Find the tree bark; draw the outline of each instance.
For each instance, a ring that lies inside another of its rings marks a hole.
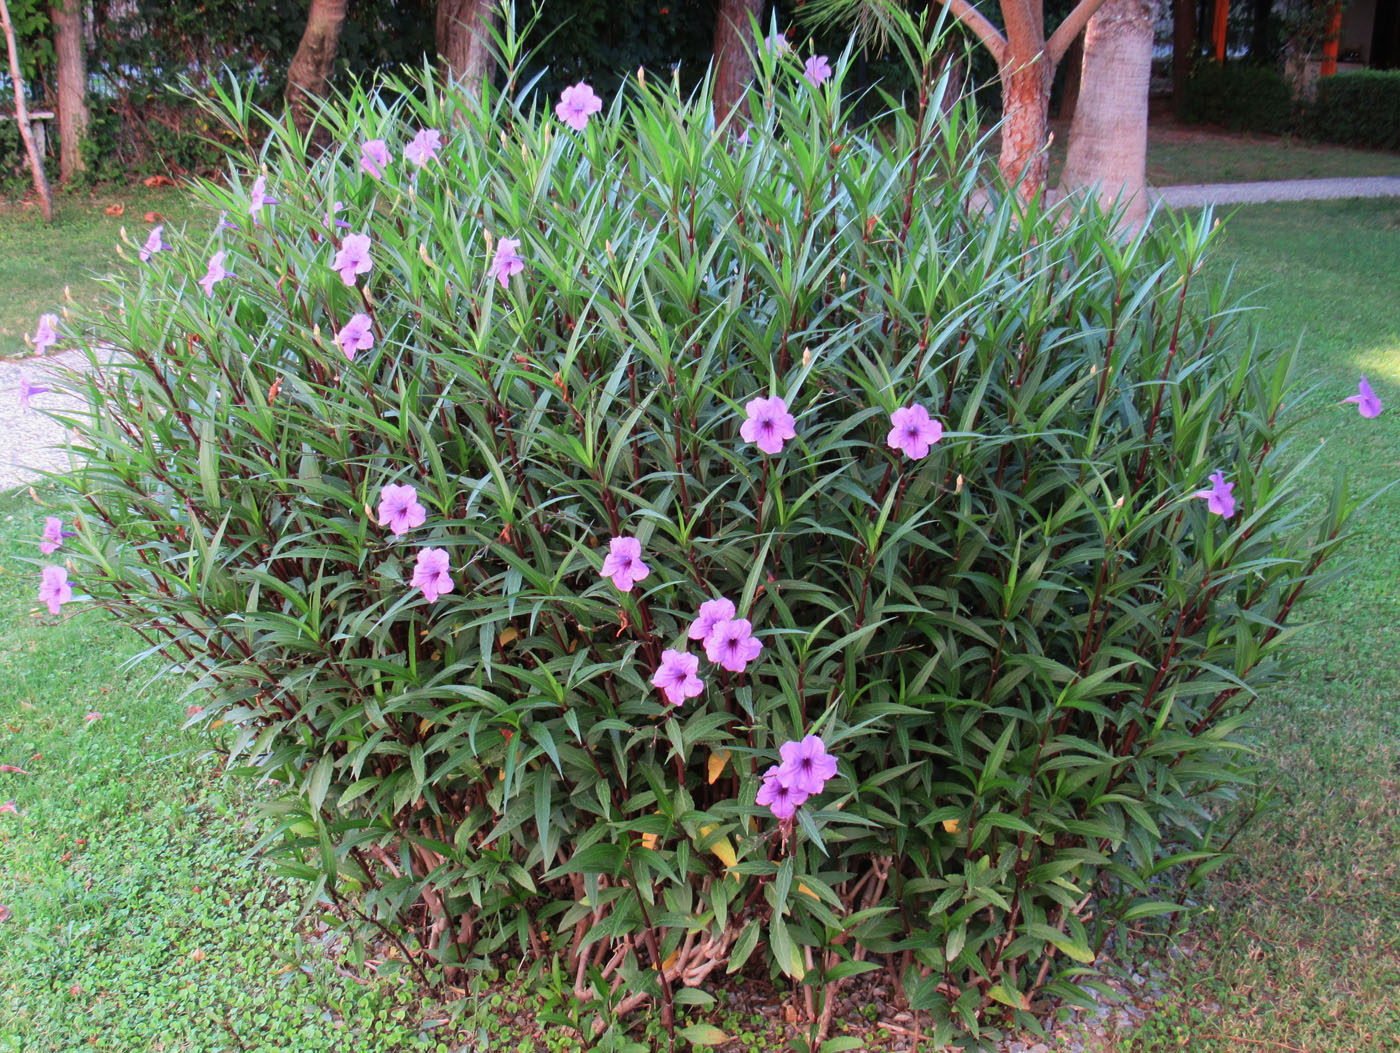
[[[747,90],[753,74],[750,49],[754,46],[750,18],[759,19],[762,15],[764,0],[721,0],[717,14],[714,38],[714,81],[713,104],[716,123],[724,122],[737,107],[741,113],[734,126],[735,135],[742,132],[743,118],[748,116]]]
[[[1066,162],[1059,187],[1067,194],[1093,193],[1105,209],[1118,200],[1127,204],[1122,220],[1128,229],[1139,229],[1146,215],[1145,166],[1148,114],[1148,95],[1154,23],[1153,0],[1107,0],[1088,23],[1085,36],[1081,96],[1071,130]]]
[[[311,0],[306,26],[296,52],[289,67],[286,95],[288,110],[297,129],[305,134],[310,126],[312,118],[312,99],[325,98],[338,49],[339,40],[346,17],[348,0]]]
[[[53,217],[52,198],[40,155],[37,149],[30,125],[14,30],[5,0],[0,0],[0,27],[5,37],[15,99],[15,116],[23,143],[30,161],[35,189],[39,197],[42,214],[46,222],[51,222]]]
[[[438,0],[435,27],[435,40],[441,74],[456,82],[468,97],[479,100],[485,82],[494,65],[494,55],[490,46],[498,12],[498,0]]]
[[[1083,61],[1083,36],[1077,37],[1064,57],[1065,71],[1060,108],[1057,117],[1063,121],[1072,121],[1076,108],[1081,87],[1081,77]]]
[[[1186,94],[1186,86],[1189,79],[1198,49],[1197,38],[1197,0],[1173,0],[1172,100],[1173,110],[1179,117],[1183,111]]]
[[[82,147],[87,135],[89,116],[86,100],[87,75],[82,0],[57,0],[49,10],[53,29],[57,88],[57,113],[60,142],[60,181],[67,183],[87,169],[82,155]]]

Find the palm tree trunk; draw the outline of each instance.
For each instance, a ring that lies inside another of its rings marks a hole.
[[[480,99],[482,88],[493,67],[494,57],[490,43],[498,12],[498,0],[438,0],[436,13],[435,38],[441,72],[455,81],[471,99]]]
[[[746,94],[753,72],[749,49],[754,46],[749,16],[756,19],[762,16],[764,0],[721,0],[716,20],[714,40],[714,115],[717,123],[726,120],[737,106],[743,118],[747,116]],[[737,119],[735,134],[742,132],[743,119]]]
[[[286,100],[294,124],[303,134],[309,129],[312,117],[311,100],[325,97],[338,48],[339,39],[346,17],[348,0],[311,0],[306,27],[296,52],[289,67]]]
[[[57,112],[60,142],[60,180],[66,183],[85,170],[82,148],[87,132],[89,116],[86,101],[87,80],[85,46],[83,31],[83,3],[79,0],[57,0],[50,9],[53,30],[57,87]]]

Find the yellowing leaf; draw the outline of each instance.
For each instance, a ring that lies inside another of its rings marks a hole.
[[[643,833],[641,836],[643,847],[649,850],[654,850],[657,846],[659,842],[659,835],[650,833]]]
[[[941,824],[945,832],[949,834],[954,835],[958,833],[960,828],[960,820],[956,819],[944,819]]]
[[[727,837],[721,837],[709,847],[709,851],[716,855],[727,868],[731,868],[737,865],[737,855],[731,843]],[[716,828],[712,825],[700,827],[699,833],[702,840],[707,837]]]
[[[663,971],[671,968],[678,959],[679,953],[679,948],[670,954],[662,963],[662,969]]]
[[[807,895],[815,900],[819,900],[818,895],[807,886],[804,882],[798,881],[797,886],[797,891]]]
[[[709,784],[715,783],[729,761],[730,755],[729,750],[719,750],[711,753],[708,761],[707,774],[707,780]]]
[[[519,637],[519,631],[513,626],[508,626],[498,635],[498,645],[504,647]]]

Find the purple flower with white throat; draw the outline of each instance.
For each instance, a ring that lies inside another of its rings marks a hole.
[[[837,773],[837,760],[827,753],[823,739],[816,735],[808,735],[799,741],[788,741],[780,747],[781,763],[778,768],[780,778],[788,785],[809,795],[821,793],[826,782]]]
[[[499,239],[493,259],[488,269],[488,277],[497,279],[502,288],[508,288],[510,276],[524,272],[525,262],[518,252],[521,243],[519,239],[503,237]]]
[[[1195,492],[1194,497],[1207,500],[1209,511],[1226,519],[1230,518],[1236,510],[1235,501],[1232,492],[1234,484],[1226,482],[1222,471],[1216,471],[1210,477],[1212,487]]]
[[[556,116],[575,131],[583,131],[587,125],[591,115],[600,112],[602,107],[601,99],[596,95],[588,84],[581,81],[577,84],[563,89],[560,100],[556,106]]]
[[[436,159],[442,146],[442,134],[437,129],[421,129],[405,149],[405,158],[417,166],[421,167]]]
[[[630,536],[612,537],[609,546],[610,552],[603,560],[601,575],[611,579],[614,585],[622,592],[630,592],[634,584],[648,576],[650,569],[641,559],[641,544],[637,538]]]
[[[751,400],[745,406],[747,418],[741,425],[740,434],[745,441],[755,443],[764,453],[772,455],[781,452],[784,442],[796,437],[794,417],[789,413],[785,401],[779,397],[765,398],[759,397]]]
[[[31,338],[35,348],[36,354],[42,355],[59,340],[56,330],[58,319],[57,314],[47,313],[41,315],[35,332]]]
[[[250,200],[249,213],[256,219],[258,214],[264,206],[278,204],[277,199],[268,196],[266,176],[260,175],[255,179],[250,192]]]
[[[426,510],[417,500],[416,488],[410,485],[387,484],[381,487],[378,513],[380,526],[387,526],[396,537],[425,524]],[[424,556],[420,552],[419,557],[420,564]]]
[[[756,795],[756,804],[769,807],[775,817],[784,821],[792,819],[796,809],[806,801],[809,794],[785,781],[782,776],[780,767],[774,765],[765,772],[762,784]]]
[[[733,619],[736,614],[736,607],[730,600],[722,598],[702,602],[695,619],[688,628],[688,639],[703,642],[709,638],[717,624]]]
[[[709,660],[732,672],[743,673],[748,664],[758,657],[763,645],[752,633],[752,624],[746,619],[739,618],[717,621],[704,641],[704,647]]]
[[[365,313],[356,313],[335,336],[335,341],[349,360],[353,361],[357,352],[371,349],[375,342],[372,319]]]
[[[223,249],[214,253],[208,262],[206,274],[200,279],[199,283],[203,288],[206,296],[212,297],[214,284],[230,276],[224,265],[226,253]]]
[[[370,252],[371,239],[367,234],[347,234],[333,260],[332,269],[337,271],[345,285],[352,286],[356,284],[356,276],[368,272],[372,267]]]
[[[908,457],[916,460],[927,456],[931,446],[940,440],[944,431],[942,423],[931,418],[926,408],[918,403],[909,407],[897,409],[891,415],[891,428],[887,437],[887,444],[891,449],[902,452]]]
[[[390,164],[390,156],[385,139],[373,139],[362,143],[361,148],[360,167],[369,174],[376,179],[382,178],[383,172]]]
[[[46,603],[51,614],[58,615],[63,604],[72,601],[73,592],[68,580],[68,571],[62,566],[51,565],[42,568],[41,584],[38,593],[38,599]]]
[[[415,568],[410,585],[420,589],[428,602],[434,602],[442,595],[453,590],[454,584],[449,573],[450,565],[448,551],[438,548],[428,548],[418,551]]]
[[[63,522],[59,517],[49,516],[45,518],[45,525],[39,546],[41,553],[50,554],[58,549],[67,538],[75,536],[75,532],[63,529]]]
[[[832,71],[827,56],[823,55],[808,57],[804,65],[804,77],[814,88],[819,87],[832,76]]]
[[[703,690],[703,682],[698,676],[698,656],[672,649],[663,651],[661,664],[654,673],[650,682],[661,690],[669,703],[674,706],[680,706],[685,699],[699,695]]]
[[[1344,403],[1357,403],[1359,414],[1364,418],[1370,419],[1379,415],[1383,408],[1382,403],[1369,384],[1366,378],[1363,374],[1359,382],[1358,393],[1343,400]]]
[[[21,408],[25,410],[31,409],[30,401],[32,397],[49,392],[49,387],[31,384],[27,377],[20,377],[19,400]]]
[[[165,243],[162,238],[163,224],[152,227],[147,239],[139,253],[139,257],[142,262],[146,262],[154,255],[160,252],[168,250],[172,247]]]

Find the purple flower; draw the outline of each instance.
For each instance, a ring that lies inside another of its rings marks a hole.
[[[737,137],[736,141],[739,145],[747,147],[751,142],[751,126],[747,124],[741,134]]]
[[[1226,519],[1230,518],[1235,512],[1235,501],[1232,494],[1233,483],[1227,483],[1221,470],[1210,475],[1211,488],[1197,491],[1193,497],[1207,499],[1209,511]]]
[[[30,409],[30,400],[33,396],[45,393],[49,391],[48,387],[31,384],[26,376],[20,379],[19,400],[21,408],[26,410]]]
[[[713,626],[709,636],[704,641],[704,647],[709,660],[732,672],[742,673],[750,662],[756,659],[762,649],[762,643],[752,635],[752,626],[748,620],[740,618],[717,621]]]
[[[814,88],[818,87],[831,77],[832,71],[827,57],[823,55],[809,57],[804,64],[804,76]]]
[[[501,237],[499,241],[491,264],[488,269],[488,277],[496,278],[503,288],[508,288],[508,280],[511,275],[522,273],[526,263],[517,251],[521,243],[519,239]]]
[[[419,131],[405,149],[405,157],[414,164],[420,167],[436,159],[442,145],[442,135],[437,129],[424,129]]]
[[[734,618],[736,613],[735,605],[729,599],[720,598],[703,602],[700,607],[697,616],[688,629],[688,639],[704,642],[707,640],[718,623],[728,621]]]
[[[651,569],[641,559],[641,545],[639,540],[630,536],[621,536],[610,539],[610,552],[603,560],[601,575],[612,579],[613,583],[620,591],[630,592],[634,583],[647,577]]]
[[[199,283],[204,289],[206,296],[212,296],[214,284],[230,276],[223,264],[227,254],[223,249],[213,254],[209,261],[206,273]]]
[[[426,548],[418,552],[416,566],[410,584],[421,589],[426,600],[431,603],[436,601],[441,595],[452,591],[454,585],[449,573],[449,556],[446,550],[438,548]]]
[[[787,54],[791,51],[791,45],[784,34],[780,33],[775,29],[766,41],[769,50],[773,52],[776,56],[781,57]]]
[[[1371,388],[1364,375],[1362,375],[1359,382],[1359,393],[1342,401],[1346,403],[1357,403],[1360,415],[1364,418],[1370,419],[1379,415],[1383,408],[1381,401]]]
[[[42,540],[39,545],[40,551],[45,554],[50,554],[63,544],[64,539],[75,536],[75,532],[63,529],[62,520],[58,517],[50,516],[45,518],[45,526],[41,536]]]
[[[72,601],[73,595],[71,586],[68,582],[68,571],[62,566],[51,565],[43,567],[41,585],[38,592],[38,599],[47,603],[51,614],[59,615],[62,604]]]
[[[368,272],[373,265],[369,254],[371,241],[369,236],[364,234],[348,234],[344,239],[334,258],[332,269],[338,271],[344,283],[348,286],[355,285],[357,275]]]
[[[600,112],[602,105],[601,100],[586,83],[581,81],[577,84],[563,89],[560,100],[556,106],[556,116],[576,131],[583,131],[587,125],[591,115]]]
[[[385,139],[373,139],[365,142],[361,145],[360,167],[377,180],[383,176],[383,171],[390,163],[390,156]]]
[[[216,232],[221,232],[227,230],[236,232],[240,229],[234,224],[227,220],[227,210],[221,210],[220,219],[216,227]]]
[[[371,349],[374,345],[375,340],[372,328],[372,319],[366,314],[357,312],[335,336],[335,341],[349,360],[353,361],[356,352]]]
[[[154,254],[172,248],[162,240],[163,224],[154,226],[151,230],[145,243],[139,253],[139,257],[142,262],[148,261]]]
[[[343,202],[336,200],[332,204],[327,214],[325,225],[326,230],[330,232],[333,228],[346,229],[350,229],[350,223],[335,218],[335,215],[344,208]]]
[[[258,212],[266,205],[274,205],[278,203],[276,199],[266,195],[266,177],[260,174],[255,180],[250,192],[250,202],[249,213],[256,219]]]
[[[54,314],[41,314],[38,324],[32,339],[37,354],[43,355],[49,347],[56,343],[58,338],[55,327],[58,323],[58,316]]]
[[[410,485],[385,484],[381,489],[377,520],[381,526],[387,526],[396,537],[422,525],[426,518],[426,510],[417,500],[416,488]],[[446,553],[441,550],[429,550],[419,553],[418,559],[421,566],[424,560],[424,552],[443,552],[443,570],[446,568]],[[438,591],[450,591],[450,585]],[[414,585],[419,584],[415,576]]]
[[[784,781],[779,766],[772,766],[765,772],[762,784],[756,795],[756,804],[770,808],[775,817],[781,820],[791,820],[797,807],[806,801],[808,794]]]
[[[927,456],[931,446],[941,439],[944,429],[940,421],[931,419],[925,407],[918,403],[909,407],[898,409],[891,414],[892,427],[887,436],[887,444],[891,449],[902,452],[908,457],[916,460]]]
[[[703,683],[697,674],[699,661],[698,656],[668,648],[663,652],[661,665],[655,672],[650,682],[661,690],[669,703],[678,707],[687,698],[699,695],[703,690]]]
[[[837,760],[826,752],[824,741],[818,735],[807,735],[802,740],[785,742],[779,749],[782,762],[778,768],[779,777],[789,786],[808,795],[815,795],[821,792],[826,781],[837,773]]]
[[[785,401],[779,397],[765,398],[759,397],[749,401],[745,407],[747,418],[740,427],[741,437],[747,442],[756,443],[761,450],[768,454],[776,454],[780,452],[786,439],[795,439],[795,420],[788,410]]]

